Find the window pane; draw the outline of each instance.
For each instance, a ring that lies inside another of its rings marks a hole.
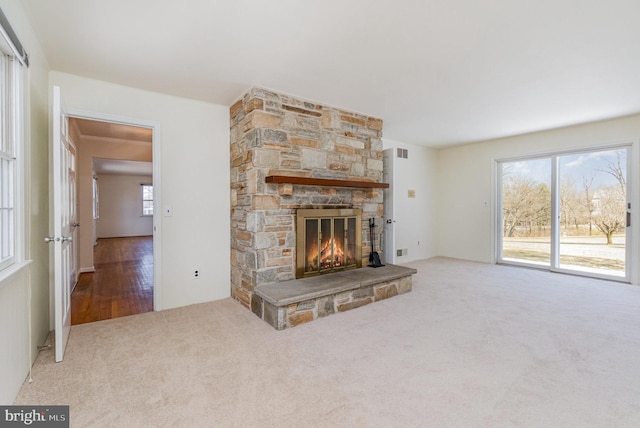
[[[0,151],[10,156],[13,152],[10,142],[8,122],[9,120],[9,115],[3,112],[8,112],[8,93],[7,89],[8,85],[8,60],[6,56],[0,53],[0,111],[4,113],[0,115]]]
[[[153,198],[153,188],[150,186],[143,186],[143,199],[146,200],[152,200]]]
[[[6,158],[0,158],[0,263],[14,257],[14,244],[15,234],[13,190],[14,183],[13,176],[13,165],[14,161]]]
[[[144,184],[142,186],[143,214],[144,215],[153,215],[153,186]]]
[[[545,265],[550,266],[551,230],[551,158],[544,158],[509,162],[503,162],[502,167],[502,184],[503,238],[502,259]]]
[[[143,201],[143,215],[152,215],[153,213],[153,201]]]
[[[619,276],[625,276],[627,176],[627,149],[592,152],[559,156],[560,215],[560,268]]]

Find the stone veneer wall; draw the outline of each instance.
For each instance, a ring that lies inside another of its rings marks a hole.
[[[370,248],[368,219],[373,217],[379,220],[383,213],[383,189],[332,188],[317,186],[265,183],[265,176],[280,175],[378,182],[382,182],[383,163],[382,142],[382,120],[259,88],[252,88],[230,108],[231,143],[231,268],[232,296],[250,309],[254,288],[261,285],[295,279],[295,248],[296,244],[295,217],[297,208],[362,208],[362,226],[363,266],[367,265]]]

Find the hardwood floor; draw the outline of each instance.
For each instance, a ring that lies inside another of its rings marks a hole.
[[[71,324],[74,325],[153,311],[153,243],[152,236],[144,237],[111,238],[98,240],[98,245],[94,247],[94,255],[95,273],[82,273],[71,297]]]

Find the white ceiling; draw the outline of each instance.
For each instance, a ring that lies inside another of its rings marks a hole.
[[[434,147],[482,140],[631,114],[640,112],[640,0],[322,0],[217,0],[22,0],[52,69],[154,91],[229,105],[253,84],[383,118],[385,138]]]

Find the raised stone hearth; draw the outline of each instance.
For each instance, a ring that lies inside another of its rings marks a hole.
[[[268,288],[295,287],[301,285],[296,279],[296,212],[301,209],[354,209],[360,213],[360,266],[367,266],[372,237],[368,227],[369,219],[382,226],[383,203],[382,120],[259,88],[252,88],[230,108],[231,200],[231,276],[232,296],[263,319],[263,315],[281,312],[268,306],[281,307],[269,299]],[[360,293],[375,292],[354,283],[348,291],[355,293],[353,302],[341,302],[342,298],[334,297],[334,302],[341,301],[333,312],[361,304]],[[271,323],[276,328],[296,325],[310,316],[306,309],[295,309],[302,314],[286,321]],[[339,271],[320,276],[310,283],[324,284],[335,275],[347,274]],[[375,250],[380,252],[380,229],[379,225],[373,236]],[[410,273],[408,286],[402,285],[403,293],[410,289]],[[316,307],[314,319],[324,313]],[[302,308],[312,304],[304,303]]]
[[[256,288],[252,304],[254,313],[278,330],[288,328],[326,316],[356,308],[378,301],[409,292],[412,287],[411,275],[417,273],[416,269],[392,265],[388,265],[378,268],[363,268],[335,273],[323,277],[319,276],[260,286]]]

